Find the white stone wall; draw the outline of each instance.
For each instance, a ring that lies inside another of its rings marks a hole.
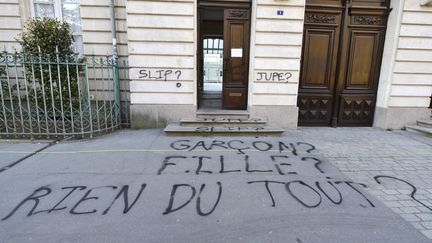
[[[393,11],[389,18],[383,62],[381,73],[380,85],[378,94],[377,107],[388,108],[424,108],[429,106],[432,89],[432,6],[420,6],[420,0],[392,0]]]
[[[6,51],[11,52],[15,50],[20,50],[20,46],[16,39],[22,31],[25,21],[28,16],[27,9],[23,1],[21,0],[0,0],[0,50],[4,51],[6,47]]]
[[[103,56],[112,55],[112,37],[110,15],[109,0],[81,0],[80,9],[84,49],[84,55],[90,55]],[[126,13],[126,0],[115,0],[116,24],[117,36],[116,34],[118,52],[120,59],[126,59],[128,56],[127,44],[128,44],[127,36]]]
[[[299,79],[304,12],[305,0],[299,0],[282,1],[276,0],[258,0],[253,2],[251,37],[251,56],[249,83],[250,81],[248,106],[284,105],[285,106],[296,106],[297,102],[298,85]],[[278,10],[283,11],[283,15],[277,15]],[[276,78],[276,74],[282,75]]]
[[[131,99],[131,104],[158,105],[196,105],[196,14],[197,8],[195,0],[130,1],[126,4],[129,48],[130,77]]]

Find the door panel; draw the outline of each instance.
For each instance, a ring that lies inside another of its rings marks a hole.
[[[304,59],[305,57],[303,69],[308,70],[314,70],[314,72],[304,72],[304,80],[301,84],[302,89],[303,88],[313,87],[318,88],[325,88],[331,91],[331,72],[332,58],[331,54],[333,49],[332,46],[334,42],[334,31],[330,30],[308,29],[305,34],[306,38],[305,45],[305,50],[303,56]]]
[[[335,108],[335,113],[338,112],[337,126],[371,126],[373,122],[377,90],[381,65],[384,42],[388,12],[388,9],[373,8],[374,4],[383,4],[387,1],[382,1],[371,1],[362,3],[358,1],[354,2],[347,7],[346,21],[344,41],[347,47],[345,55],[347,60],[340,65],[345,65],[340,70],[341,79],[338,83],[340,87],[338,88],[337,97],[340,101],[339,106]],[[364,6],[368,6],[370,8],[365,10]]]
[[[224,9],[224,61],[223,84],[223,108],[230,109],[246,109],[247,105],[248,68],[249,56],[248,58],[249,48],[249,18],[250,14],[248,9]]]
[[[340,32],[342,21],[342,6],[339,1],[326,1],[327,9],[322,9],[318,7],[310,7],[306,9],[304,31],[301,71],[300,78],[298,103],[299,109],[299,125],[330,125],[334,99],[333,95],[335,90],[336,72]]]
[[[389,0],[360,0],[334,1],[308,0],[306,8],[303,52],[299,91],[299,125],[368,126],[372,125],[380,70],[389,5]],[[333,56],[330,62],[328,57],[330,52]]]

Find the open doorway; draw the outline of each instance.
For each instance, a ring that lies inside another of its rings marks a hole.
[[[226,2],[222,4],[219,2],[200,1],[198,20],[198,61],[197,65],[198,73],[198,108],[201,110],[211,110],[230,109],[241,110],[246,109],[247,105],[248,68],[249,50],[249,37],[250,31],[249,23],[250,19],[249,7],[243,8],[237,8],[240,6],[232,6]]]
[[[223,51],[224,53],[223,44],[223,9],[201,9],[201,16],[200,33],[201,31],[202,67],[201,76],[202,82],[199,100],[199,109],[222,109],[223,71]]]
[[[223,63],[223,9],[202,9],[201,13],[200,35],[201,51],[202,56],[201,61],[202,62],[200,96],[198,100],[200,109],[222,109]]]

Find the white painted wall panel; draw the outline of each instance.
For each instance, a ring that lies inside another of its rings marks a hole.
[[[298,59],[284,59],[278,58],[274,59],[266,58],[257,58],[259,57],[255,58],[255,69],[259,69],[261,70],[265,69],[278,70],[298,70],[300,67],[300,60]]]
[[[83,31],[100,31],[111,32],[111,22],[106,19],[93,19],[89,18],[91,19],[82,19],[81,23]],[[117,31],[122,32],[126,32],[127,30],[126,20],[117,20],[116,23],[116,27]]]
[[[298,83],[299,77],[304,14],[304,0],[292,0],[288,1],[268,0],[257,0],[256,11],[256,19],[253,19],[252,37],[254,44],[253,52],[251,54],[252,59],[251,63],[253,70],[249,80],[253,81],[250,91],[250,105],[280,105],[297,106],[297,101]],[[284,82],[272,82],[275,80],[263,80],[257,81],[258,77],[258,72],[262,72],[269,76],[274,72],[281,73],[291,72],[292,76],[288,79],[288,83]],[[283,10],[283,15],[277,15],[277,10]]]
[[[404,9],[410,11],[423,11],[432,12],[432,6],[421,6],[419,0],[405,0],[404,3]]]
[[[399,48],[412,49],[428,49],[432,50],[432,38],[418,38],[404,37],[400,37],[399,40]]]
[[[82,18],[103,19],[108,19],[109,21],[110,15],[109,1],[103,0],[106,4],[103,6],[98,6],[88,5],[85,2],[81,4],[81,9],[80,13]],[[117,7],[115,8],[116,12],[116,19],[123,18],[126,16],[126,9],[123,7]]]
[[[112,38],[110,16],[109,0],[89,0],[87,1],[82,1],[80,7],[82,30],[84,46],[84,55],[112,55]],[[126,15],[125,0],[115,0],[116,24],[117,34],[116,34],[118,53],[120,57],[128,57],[128,52],[127,45],[128,41],[126,32],[127,30]]]
[[[428,107],[430,102],[429,98],[432,92],[432,6],[420,6],[419,1],[415,1],[405,0],[402,14],[399,34],[398,43],[398,48],[396,52],[391,80],[392,84],[389,91],[390,95],[388,107]]]
[[[297,95],[298,89],[298,84],[296,83],[276,83],[272,82],[274,83],[254,83],[253,93],[256,94],[261,94],[265,95],[266,94],[288,94]]]
[[[429,97],[432,93],[432,84],[428,86],[423,86],[417,85],[413,86],[401,85],[393,85],[391,95],[394,96],[400,96],[419,97]]]
[[[274,33],[268,33],[256,32],[256,44],[265,44],[270,45],[268,44],[277,45],[292,45],[301,46],[302,42],[302,34],[292,33],[278,33],[272,32]]]
[[[165,55],[191,55],[194,51],[195,47],[195,43],[168,43],[158,42],[154,43],[142,42],[130,42],[128,46],[131,53],[138,54],[153,54],[158,55],[156,54]]]
[[[126,9],[128,14],[127,19],[129,47],[129,60],[131,68],[129,74],[131,80],[131,104],[196,104],[196,73],[195,68],[196,64],[195,55],[196,51],[195,36],[196,7],[193,1],[128,1]],[[170,72],[165,79],[161,73]]]
[[[12,43],[16,42],[15,38],[22,32],[21,30],[9,29],[5,28],[7,29],[0,29],[0,38],[2,42],[7,42]]]
[[[275,86],[280,83],[294,83],[298,84],[299,80],[299,76],[300,72],[297,69],[293,71],[291,70],[257,70],[255,71],[253,79],[255,83],[275,83]],[[271,77],[272,73],[276,73],[275,72],[280,74],[281,72],[283,75],[281,79],[283,78],[283,80],[279,80],[276,76],[273,80]],[[266,77],[265,75],[261,73],[265,73]]]
[[[301,46],[282,46],[256,45],[255,48],[255,56],[258,57],[271,57],[290,58],[299,58],[301,54]]]
[[[430,102],[430,98],[428,97],[421,98],[417,97],[393,97],[395,96],[391,97],[390,96],[389,107],[428,107]]]
[[[177,16],[155,15],[128,15],[127,21],[128,27],[146,27],[151,28],[180,29],[194,29],[194,18],[191,16]]]
[[[252,103],[252,105],[283,105],[292,106],[292,105],[297,103],[297,96],[295,95],[259,95],[255,94]]]
[[[411,36],[418,37],[432,37],[432,25],[402,25],[401,27],[400,36],[404,36],[413,37]]]
[[[288,6],[298,6],[303,7],[305,4],[305,0],[287,0],[289,1],[281,0],[257,0],[257,4],[260,5],[271,5]]]
[[[133,28],[129,28],[128,33],[128,39],[132,41],[141,41],[164,42],[172,42],[176,43],[183,42],[190,42],[190,43],[194,42],[194,34],[193,30],[175,29],[149,29]]]
[[[24,16],[21,16],[20,7],[18,0],[2,0],[0,3],[0,45],[1,51],[13,52],[13,51],[21,49],[20,45],[16,39],[22,31],[22,25],[23,25],[21,17],[24,19]]]
[[[155,81],[155,76],[160,77],[157,75],[157,71],[162,70],[169,70],[167,69],[158,68],[140,67],[132,67],[130,70],[130,77],[132,80],[143,81],[143,82],[148,81]],[[194,69],[175,68],[177,69],[169,69],[173,71],[173,75],[167,75],[167,81],[165,81],[164,77],[162,81],[167,82],[176,82],[181,81],[182,83],[185,82],[194,82],[196,78],[196,74],[194,70]],[[140,73],[141,70],[150,71],[153,73],[151,77],[148,76],[146,77]],[[181,75],[177,75],[175,72],[179,70],[180,72],[181,70]]]
[[[427,84],[432,85],[432,78],[430,74],[414,74],[410,73],[406,74],[396,73],[398,74],[394,74],[393,79],[393,83],[396,84],[401,84],[422,85]]]
[[[133,2],[128,3],[128,10],[127,8],[128,13],[133,14],[135,13],[140,14],[165,15],[185,15],[194,16],[194,5],[186,2],[149,2],[144,5],[140,2],[135,2],[131,1]]]
[[[418,73],[431,74],[432,76],[432,66],[430,62],[396,62],[395,65],[394,71],[398,73]]]
[[[135,92],[156,93],[193,93],[195,88],[195,84],[192,82],[185,82],[179,87],[176,86],[177,82],[170,82],[150,81],[132,81],[130,84],[130,88]]]
[[[135,55],[131,53],[129,56],[129,61],[131,66],[141,67],[145,68],[148,67],[153,68],[151,67],[170,68],[194,68],[194,57],[188,56],[167,56],[155,55],[147,56],[139,55]]]
[[[196,98],[193,94],[175,93],[143,93],[135,92],[132,88],[131,91],[131,103],[134,104],[168,104],[173,105],[171,104],[183,105],[192,104],[194,103]]]
[[[401,61],[425,61],[432,62],[432,50],[398,50],[396,60]]]
[[[15,16],[20,17],[20,13],[19,6],[18,4],[1,4],[0,7],[0,16]]]
[[[402,22],[402,23],[417,24],[432,24],[432,18],[430,18],[430,12],[416,11],[418,12],[411,12],[405,11],[403,15]],[[409,0],[404,0],[407,1],[411,1]]]
[[[257,13],[257,18],[279,19],[292,19],[303,20],[304,16],[304,12],[305,8],[303,7],[289,6],[278,5],[274,6],[258,6]],[[277,15],[277,10],[282,10],[284,11],[284,15]]]
[[[256,31],[277,32],[296,32],[302,34],[303,26],[303,21],[299,20],[282,20],[276,19],[278,20],[270,19],[257,19],[256,24]]]

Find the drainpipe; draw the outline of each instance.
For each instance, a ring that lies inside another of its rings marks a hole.
[[[110,5],[109,3],[110,11],[111,30],[112,36],[112,41],[113,55],[113,59],[116,60],[118,56],[117,47],[116,32],[115,13],[114,0],[110,0]]]
[[[112,45],[113,55],[112,53],[113,61],[113,79],[114,83],[115,101],[116,104],[115,109],[116,121],[119,123],[115,124],[121,126],[121,111],[120,90],[120,83],[119,79],[118,62],[118,57],[117,44],[116,33],[115,10],[115,5],[114,7],[115,0],[110,0],[109,9],[110,7],[111,34],[112,32]]]

